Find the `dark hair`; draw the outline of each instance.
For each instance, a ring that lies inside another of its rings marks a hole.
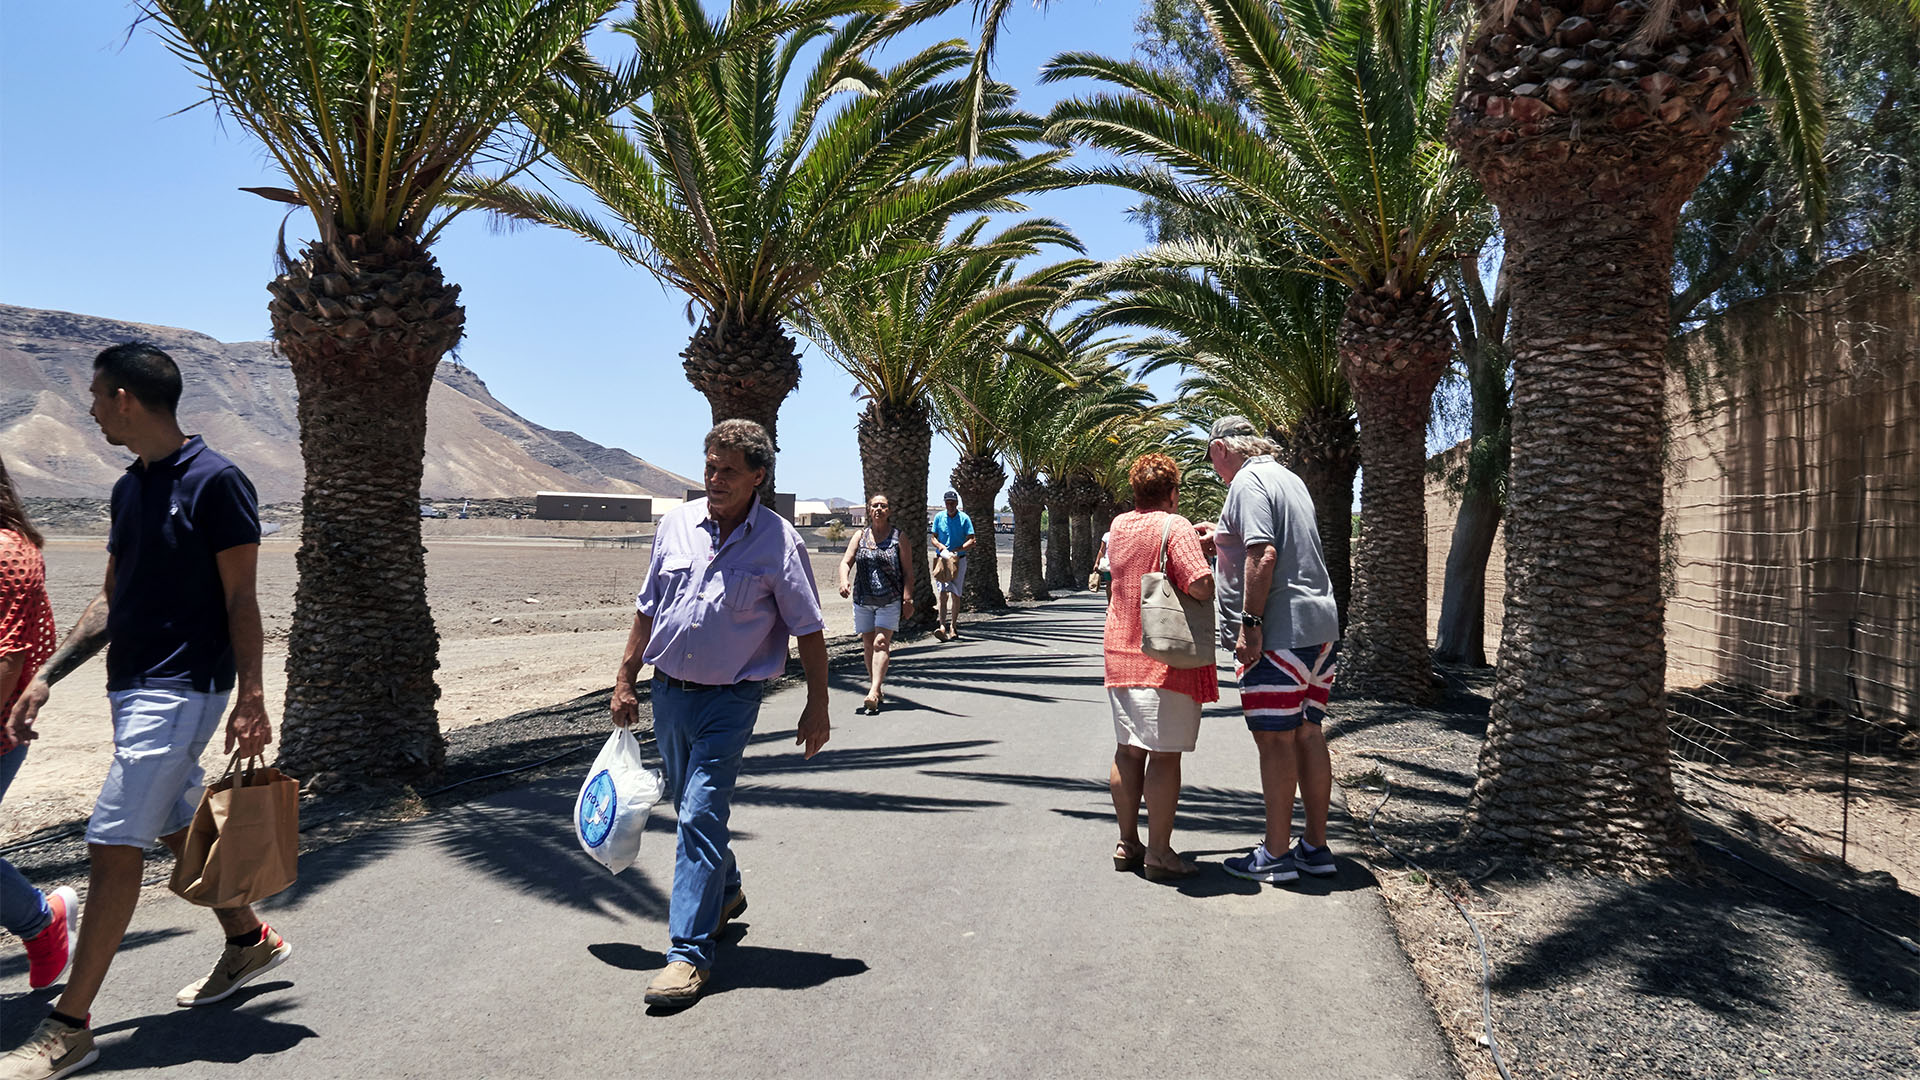
[[[1128,478],[1134,494],[1136,506],[1143,509],[1149,506],[1158,506],[1168,502],[1180,480],[1180,471],[1176,462],[1165,454],[1150,453],[1141,456],[1131,466]]]
[[[705,437],[704,451],[710,453],[716,450],[740,450],[749,469],[772,469],[775,458],[775,448],[772,440],[764,427],[753,421],[742,419],[728,419],[714,426]]]
[[[17,532],[36,548],[43,547],[45,539],[27,518],[23,506],[4,463],[4,459],[0,457],[0,528]]]
[[[94,370],[105,377],[107,385],[114,390],[124,389],[145,407],[171,415],[175,412],[184,387],[178,367],[169,355],[153,345],[142,342],[127,342],[107,348],[98,354],[94,362]]]

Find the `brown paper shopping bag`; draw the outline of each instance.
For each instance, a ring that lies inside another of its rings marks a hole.
[[[173,892],[194,904],[219,908],[247,905],[280,892],[292,885],[297,878],[299,782],[270,767],[235,769],[239,762],[237,753],[225,777],[206,788],[169,884]]]

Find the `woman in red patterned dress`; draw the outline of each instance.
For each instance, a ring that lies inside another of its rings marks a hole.
[[[1117,743],[1109,782],[1120,835],[1113,857],[1116,871],[1143,870],[1150,881],[1173,880],[1193,876],[1199,868],[1172,850],[1171,835],[1181,781],[1181,754],[1195,748],[1202,704],[1218,700],[1215,668],[1173,669],[1142,654],[1141,577],[1162,568],[1181,592],[1200,601],[1213,601],[1214,579],[1193,524],[1177,513],[1179,468],[1169,456],[1148,453],[1135,461],[1129,473],[1136,509],[1113,519],[1108,547],[1112,591],[1104,637],[1105,673]],[[1148,812],[1148,841],[1143,845],[1139,839],[1138,820],[1143,794]],[[1172,524],[1165,566],[1159,566],[1162,536],[1169,518]]]
[[[0,459],[0,798],[4,794],[27,754],[27,747],[13,739],[7,720],[20,693],[54,650],[56,633],[46,589],[40,535],[28,521],[4,463]],[[0,924],[23,940],[29,959],[29,984],[34,990],[50,986],[66,975],[78,918],[76,893],[66,886],[45,894],[28,883],[11,864],[0,858]]]

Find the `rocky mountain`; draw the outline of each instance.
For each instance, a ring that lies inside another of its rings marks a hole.
[[[240,463],[267,503],[299,500],[304,476],[298,443],[295,385],[288,362],[267,342],[223,343],[194,331],[0,304],[0,453],[24,496],[103,499],[129,460],[124,450],[105,443],[88,413],[92,358],[105,346],[128,340],[147,340],[168,352],[182,368],[185,390],[179,409],[182,425]],[[499,498],[531,495],[536,490],[576,490],[678,497],[699,484],[618,449],[600,446],[572,432],[550,430],[526,420],[496,399],[473,371],[443,361],[430,394],[426,462],[421,495],[428,498]]]

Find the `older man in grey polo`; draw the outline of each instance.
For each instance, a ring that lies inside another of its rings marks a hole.
[[[669,512],[658,525],[646,578],[637,598],[634,625],[616,677],[611,706],[614,724],[625,728],[637,718],[635,682],[644,663],[654,667],[651,697],[655,735],[678,816],[678,840],[669,914],[668,964],[645,990],[648,1005],[681,1006],[694,1002],[708,983],[719,930],[746,906],[729,832],[731,797],[757,716],[765,683],[785,671],[788,637],[796,637],[809,688],[796,739],[809,759],[829,740],[827,665],[822,614],[805,543],[789,524],[758,501],[757,491],[774,462],[774,444],[763,427],[748,420],[725,420],[706,435],[705,497]]]
[[[1229,488],[1217,528],[1201,528],[1217,547],[1221,643],[1235,653],[1241,685],[1243,714],[1259,751],[1267,834],[1249,855],[1224,860],[1227,872],[1246,879],[1276,883],[1296,880],[1300,872],[1329,876],[1337,871],[1325,839],[1332,775],[1323,729],[1338,654],[1339,615],[1321,550],[1314,505],[1302,480],[1272,457],[1276,448],[1245,417],[1225,416],[1210,431],[1209,460]],[[1289,846],[1296,786],[1305,809],[1305,836]]]

